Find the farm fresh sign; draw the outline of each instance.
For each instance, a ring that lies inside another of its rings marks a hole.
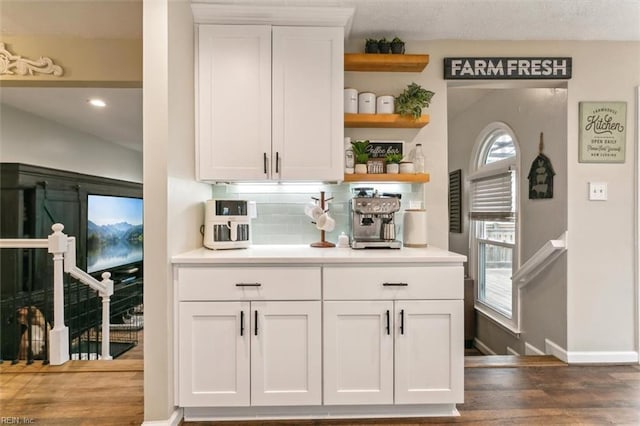
[[[572,58],[568,57],[462,57],[458,58],[444,58],[444,79],[453,80],[457,79],[466,80],[507,79],[571,79]]]

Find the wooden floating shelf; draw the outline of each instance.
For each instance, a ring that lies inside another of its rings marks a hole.
[[[423,115],[419,118],[415,119],[397,114],[352,114],[346,113],[344,116],[344,127],[351,128],[421,128],[429,123],[429,115]]]
[[[344,182],[388,182],[393,183],[397,182],[416,183],[425,183],[429,182],[430,178],[429,174],[424,173],[406,174],[389,174],[386,173],[382,174],[344,174]]]
[[[378,54],[356,53],[348,53],[344,55],[344,67],[345,71],[363,71],[386,72],[422,72],[429,62],[429,55],[423,54]]]

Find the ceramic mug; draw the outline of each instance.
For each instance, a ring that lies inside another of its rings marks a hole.
[[[316,226],[319,230],[323,230],[327,232],[331,232],[335,227],[335,220],[329,216],[328,212],[325,212],[317,218],[316,222]]]
[[[311,218],[315,221],[317,221],[319,217],[323,214],[323,210],[319,206],[314,203],[309,203],[305,205],[304,211],[307,216]]]

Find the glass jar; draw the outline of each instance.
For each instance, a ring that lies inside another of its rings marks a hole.
[[[425,160],[424,155],[422,149],[422,144],[418,143],[420,144],[416,144],[413,160],[415,173],[424,173],[425,171]]]

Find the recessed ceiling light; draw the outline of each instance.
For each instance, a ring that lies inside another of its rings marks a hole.
[[[95,107],[106,107],[106,103],[104,100],[96,98],[91,98],[93,99],[89,99],[88,102],[89,104]]]

